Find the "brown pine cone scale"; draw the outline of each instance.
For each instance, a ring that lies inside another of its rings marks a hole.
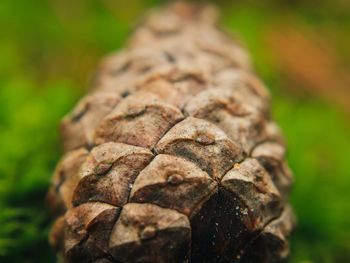
[[[117,263],[253,263],[284,262],[289,256],[288,239],[294,224],[294,217],[288,202],[288,194],[292,181],[292,176],[285,159],[285,145],[277,125],[270,118],[269,92],[252,71],[247,53],[228,35],[217,29],[215,8],[176,3],[163,9],[151,12],[135,31],[126,49],[103,60],[92,84],[92,92],[80,101],[74,110],[63,119],[61,127],[65,154],[56,169],[48,195],[49,204],[57,218],[51,233],[50,242],[57,250],[60,262]]]

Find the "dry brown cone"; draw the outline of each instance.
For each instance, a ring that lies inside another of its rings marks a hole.
[[[252,72],[247,54],[236,42],[216,27],[217,14],[212,7],[196,7],[178,3],[161,10],[153,11],[135,31],[126,49],[103,60],[93,84],[93,89],[62,122],[62,130],[65,154],[57,167],[47,199],[58,217],[51,232],[50,242],[58,251],[61,262],[93,262],[97,263],[119,262],[179,263],[230,262],[283,262],[288,257],[289,249],[287,238],[293,227],[293,216],[286,199],[293,178],[284,159],[285,148],[277,125],[270,120],[268,91]]]

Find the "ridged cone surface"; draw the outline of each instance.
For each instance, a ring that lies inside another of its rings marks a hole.
[[[284,262],[290,253],[287,239],[294,225],[294,217],[288,202],[288,194],[292,181],[292,176],[285,159],[285,146],[278,127],[270,118],[269,92],[252,71],[247,53],[237,42],[216,27],[217,13],[213,7],[197,7],[177,2],[163,9],[152,11],[134,32],[126,49],[103,59],[92,85],[93,89],[62,122],[62,131],[65,154],[56,169],[48,196],[48,201],[57,218],[51,232],[50,241],[57,250],[61,262],[128,263],[189,263],[253,263]]]

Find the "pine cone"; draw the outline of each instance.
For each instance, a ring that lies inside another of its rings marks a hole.
[[[196,7],[178,3],[161,10],[153,11],[134,32],[127,49],[104,59],[93,82],[93,91],[61,122],[65,154],[57,167],[48,196],[50,205],[57,216],[50,238],[51,243],[58,251],[63,262],[150,262],[190,262],[194,263],[213,262],[284,262],[289,254],[287,238],[293,227],[293,215],[286,198],[293,178],[284,159],[285,147],[278,126],[270,119],[269,92],[252,72],[247,53],[231,38],[216,28],[217,14],[212,7]]]

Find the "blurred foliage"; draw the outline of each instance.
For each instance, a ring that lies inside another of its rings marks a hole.
[[[298,227],[292,239],[293,256],[291,262],[306,263],[350,262],[350,168],[350,131],[348,107],[350,103],[349,87],[350,57],[350,4],[347,0],[321,1],[217,1],[217,5],[223,10],[223,23],[229,30],[237,32],[251,52],[257,71],[271,89],[273,96],[273,114],[285,132],[289,145],[289,162],[295,174],[296,181],[291,200],[298,215]],[[160,4],[162,1],[62,0],[2,0],[0,4],[0,29],[2,33],[0,46],[0,262],[54,262],[54,255],[46,242],[51,220],[44,203],[44,197],[53,169],[61,154],[58,130],[59,121],[86,90],[88,79],[101,56],[122,46],[133,24],[146,8]],[[309,41],[308,32],[325,42],[333,52],[310,52],[318,56],[329,54],[324,67],[319,67],[318,59],[305,50],[319,49],[318,42]],[[287,40],[282,38],[290,28],[299,32],[307,41],[298,41],[289,35]],[[315,80],[327,73],[327,84]],[[278,59],[286,57],[292,49],[294,59]],[[302,64],[306,55],[310,63]],[[311,43],[307,49],[301,43]],[[296,48],[292,43],[300,43]]]

